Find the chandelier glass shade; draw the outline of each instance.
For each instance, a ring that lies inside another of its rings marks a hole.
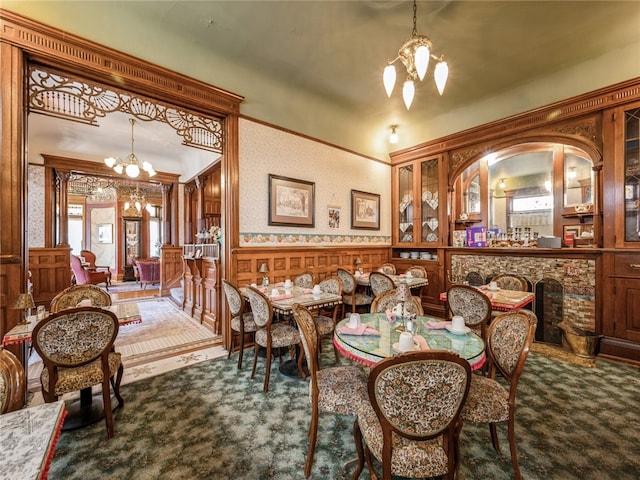
[[[422,81],[426,75],[431,58],[438,62],[434,70],[434,78],[438,91],[442,96],[448,77],[448,66],[441,56],[437,56],[432,53],[432,43],[429,38],[423,35],[418,35],[416,25],[417,19],[416,14],[417,10],[416,1],[413,1],[413,27],[412,36],[402,44],[395,59],[388,62],[383,72],[383,82],[388,98],[392,93],[396,82],[397,74],[394,63],[400,59],[406,70],[407,74],[402,93],[405,106],[409,109],[415,95],[415,80]]]
[[[119,174],[126,173],[127,176],[131,178],[135,178],[139,176],[141,170],[146,172],[149,177],[153,177],[156,173],[151,164],[147,161],[141,162],[136,156],[134,152],[134,131],[135,119],[131,118],[129,122],[131,125],[131,153],[123,160],[118,157],[109,157],[104,159],[105,164]]]
[[[144,208],[149,214],[153,214],[153,204],[148,203],[143,193],[142,194],[137,186],[136,189],[130,193],[129,201],[125,202],[124,207],[125,212],[131,208],[135,208],[139,215]]]

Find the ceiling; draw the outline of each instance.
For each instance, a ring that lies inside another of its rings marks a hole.
[[[444,95],[439,97],[432,78],[433,63],[423,83],[417,86],[414,104],[407,113],[397,84],[391,99],[387,98],[380,79],[386,61],[395,57],[400,46],[411,35],[413,8],[410,1],[213,1],[3,2],[3,7],[64,29],[81,36],[184,73],[245,97],[240,109],[243,114],[383,160],[392,148],[386,142],[390,124],[399,124],[400,143],[393,150],[430,140],[437,120],[468,105],[475,104],[611,52],[640,44],[640,1],[419,1],[417,13],[417,33],[431,37],[435,54],[444,54],[451,71]],[[106,155],[126,155],[130,149],[130,125],[122,115],[105,119],[99,129],[34,115],[29,118],[30,149],[32,153],[75,154],[98,161]],[[183,174],[183,181],[207,164],[214,154],[179,146],[180,139],[160,124],[136,124],[136,153],[141,159],[152,158],[156,170]],[[626,67],[640,75],[640,53],[636,50]],[[85,22],[99,11],[101,22]],[[398,61],[398,84],[403,79]]]

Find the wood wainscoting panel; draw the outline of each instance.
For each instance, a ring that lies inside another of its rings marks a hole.
[[[183,251],[182,247],[163,246],[161,250],[161,282],[160,287],[162,296],[169,295],[169,290],[179,285],[182,279],[184,271],[184,265],[182,257]]]
[[[263,274],[257,272],[261,264],[265,262],[270,270],[266,275],[271,283],[281,282],[288,278],[292,279],[301,273],[310,272],[314,274],[315,283],[336,274],[337,268],[345,268],[353,272],[356,257],[360,258],[362,262],[361,266],[366,272],[378,268],[389,260],[391,256],[391,248],[386,246],[370,247],[342,247],[293,247],[285,249],[276,247],[272,248],[239,248],[233,250],[231,261],[233,278],[227,279],[238,286],[245,286],[253,283],[262,284]]]
[[[51,301],[55,295],[71,285],[70,248],[29,248],[29,269],[32,275],[31,280],[33,284],[33,295],[36,305],[44,305],[48,308]]]

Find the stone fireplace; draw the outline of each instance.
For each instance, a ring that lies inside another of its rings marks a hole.
[[[470,275],[484,278],[485,282],[498,273],[511,273],[526,277],[536,298],[531,308],[538,317],[538,326],[536,332],[536,342],[559,345],[563,345],[563,332],[558,326],[562,321],[576,329],[589,332],[595,331],[596,310],[595,306],[596,262],[595,258],[529,256],[517,255],[501,255],[493,250],[491,255],[485,255],[479,250],[477,254],[451,254],[451,278],[466,278]]]

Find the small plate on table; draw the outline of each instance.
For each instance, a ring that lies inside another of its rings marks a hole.
[[[454,330],[452,327],[452,325],[447,325],[445,328],[451,333],[455,334],[456,335],[465,335],[470,332],[471,332],[471,329],[469,327],[465,326],[463,330]]]
[[[413,351],[417,351],[418,349],[417,347],[407,350],[403,350],[399,348],[399,346],[398,342],[392,344],[392,348],[397,352],[401,353],[405,353]]]

